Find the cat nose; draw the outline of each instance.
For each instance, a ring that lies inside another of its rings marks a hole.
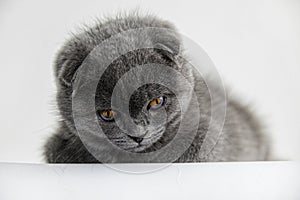
[[[144,126],[149,125],[149,121],[142,119],[138,119],[140,120],[134,120],[134,121],[136,125],[140,125]]]
[[[128,135],[128,137],[132,139],[134,141],[139,144],[143,141],[144,138],[142,137],[137,137]]]

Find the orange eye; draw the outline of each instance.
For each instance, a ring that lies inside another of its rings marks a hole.
[[[104,110],[100,112],[100,118],[105,121],[113,121],[114,119],[114,115],[115,115],[114,111],[110,110]]]
[[[163,106],[165,102],[165,97],[161,97],[154,99],[151,101],[150,102],[148,106],[150,109],[154,109],[154,110],[159,108]]]

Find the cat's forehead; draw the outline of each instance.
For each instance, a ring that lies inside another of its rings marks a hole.
[[[176,68],[176,64],[160,50],[152,49],[138,49],[140,50],[133,51],[121,56],[113,61],[105,70],[100,79],[97,88],[96,99],[99,105],[97,106],[110,107],[113,96],[119,98],[120,104],[125,101],[136,104],[143,104],[153,98],[158,97],[167,92],[169,89],[162,84],[150,80],[154,78],[157,80],[161,78],[162,82],[175,79],[167,78],[168,74],[159,73],[155,70],[151,70],[154,66]]]
[[[166,80],[167,74],[163,74],[163,71],[157,73],[153,66],[177,68],[177,65],[171,59],[164,55],[163,51],[152,49],[140,49],[128,53],[123,55],[116,59],[106,68],[99,81],[99,86],[102,91],[111,92],[116,85],[122,86],[124,90],[138,82],[140,85],[147,84],[148,81],[150,81],[151,76],[157,76],[154,78],[159,79],[160,77]],[[147,67],[147,71],[144,70],[143,67]]]
[[[153,99],[166,95],[173,95],[172,91],[171,91],[166,87],[162,85],[154,83],[150,83],[152,84],[145,84],[139,87],[135,88],[129,88],[131,87],[127,85],[123,86],[119,86],[123,88],[120,90],[114,91],[115,88],[111,89],[113,90],[108,90],[108,89],[102,86],[98,86],[98,90],[96,96],[96,100],[99,104],[99,106],[104,107],[109,107],[112,105],[110,104],[122,105],[123,107],[124,102],[128,102],[128,106],[130,104],[144,104]]]

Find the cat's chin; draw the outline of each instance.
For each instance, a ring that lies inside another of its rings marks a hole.
[[[136,144],[133,146],[129,148],[127,148],[124,150],[130,152],[135,153],[142,153],[147,152],[147,149],[152,148],[150,147],[154,144],[152,143],[142,143],[140,144]]]
[[[128,151],[134,153],[139,153],[146,152],[144,151],[152,145],[136,145],[138,146],[127,150]]]

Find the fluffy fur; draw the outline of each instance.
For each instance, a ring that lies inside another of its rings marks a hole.
[[[184,56],[179,49],[180,39],[176,35],[171,37],[162,35],[161,38],[146,35],[144,39],[152,42],[154,46],[162,46],[173,52],[172,54],[160,49],[142,49],[127,53],[113,62],[105,72],[97,87],[95,110],[110,108],[109,98],[113,88],[120,77],[135,65],[151,63],[160,63],[171,67],[183,73],[193,84],[199,103],[202,115],[196,137],[191,145],[176,162],[234,161],[264,160],[268,158],[268,145],[260,124],[252,113],[238,102],[232,99],[227,99],[227,112],[223,131],[212,151],[205,157],[200,157],[199,152],[206,133],[211,115],[210,107],[211,101],[206,84],[200,76],[191,69],[187,67],[185,61],[176,56]],[[53,136],[49,138],[45,146],[44,154],[47,162],[52,163],[99,163],[85,148],[78,136],[72,115],[72,82],[75,78],[77,70],[90,52],[100,43],[111,36],[126,30],[147,27],[167,28],[176,31],[173,25],[168,22],[153,16],[126,15],[128,16],[107,19],[104,23],[99,22],[93,27],[73,36],[58,52],[54,70],[57,82],[57,103],[62,120],[59,122],[59,126]],[[133,94],[130,103],[130,117],[134,119],[137,125],[143,128],[149,140],[144,139],[143,145],[138,148],[135,142],[125,133],[118,129],[114,123],[106,123],[99,121],[107,137],[116,145],[125,150],[135,152],[148,152],[157,150],[172,140],[180,122],[180,112],[179,105],[171,90],[160,85],[151,84],[143,86]],[[155,123],[153,114],[148,114],[144,106],[148,100],[161,95],[167,96],[167,102],[165,106],[168,116],[168,121],[163,124]],[[180,82],[174,82],[180,87]],[[137,134],[143,135],[140,130]]]

